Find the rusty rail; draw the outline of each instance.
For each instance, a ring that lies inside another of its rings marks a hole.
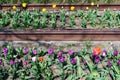
[[[54,10],[58,10],[62,9],[62,8],[66,10],[70,10],[70,7],[73,6],[74,6],[76,10],[81,9],[81,10],[85,10],[87,6],[88,7],[90,8],[88,9],[94,9],[98,8],[100,10],[108,9],[115,10],[120,10],[120,4],[98,4],[100,5],[96,4],[93,6],[89,4],[78,4],[80,5],[76,4],[57,4],[57,6]],[[48,9],[46,10],[53,10],[52,6],[52,4],[27,4],[27,9],[31,10],[36,9],[42,9],[44,7]],[[7,10],[7,9],[12,7],[13,5],[17,5],[15,6],[19,9],[23,9],[22,8],[21,4],[2,4],[4,5],[0,5],[0,9],[3,10]]]
[[[0,32],[0,40],[3,41],[3,40],[6,41],[16,41],[20,40],[18,41],[30,40],[34,41],[41,40],[51,41],[52,40],[65,41],[70,40],[70,41],[74,40],[79,41],[87,40],[98,41],[116,41],[120,40],[120,31],[118,30],[91,30],[87,29],[89,30],[42,30],[36,31],[38,30],[34,31],[4,31]]]

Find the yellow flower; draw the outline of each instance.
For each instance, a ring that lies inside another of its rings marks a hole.
[[[53,9],[56,8],[56,4],[53,4],[52,7]]]
[[[14,10],[16,10],[16,6],[15,5],[11,8]]]
[[[86,7],[86,10],[90,9],[88,8],[90,7]]]
[[[43,8],[42,11],[45,12],[46,12],[46,8]]]
[[[91,5],[94,6],[95,5],[94,2],[91,2]]]
[[[28,5],[26,3],[22,3],[22,7],[26,8],[25,7]]]
[[[70,10],[74,11],[72,10],[75,10],[75,8],[76,7],[72,6],[71,5]]]

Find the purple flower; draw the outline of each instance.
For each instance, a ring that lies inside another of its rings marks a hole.
[[[118,60],[118,66],[120,66],[120,60]]]
[[[117,50],[113,50],[115,51],[113,52],[114,56],[117,56],[119,52]]]
[[[51,48],[48,49],[48,54],[51,54],[55,51]]]
[[[96,56],[94,61],[95,63],[99,63],[100,61],[100,57],[98,56]]]
[[[64,63],[63,62],[65,61],[65,57],[62,56],[58,58],[60,62]]]
[[[29,62],[25,61],[24,60],[23,65],[27,65],[28,63]]]
[[[28,49],[26,48],[24,48],[23,51],[24,54],[27,54],[28,53]]]
[[[69,50],[68,53],[71,57],[72,56],[74,52],[71,50]]]
[[[85,66],[87,64],[86,60],[84,60],[83,63]]]
[[[2,63],[2,59],[0,59],[0,66]]]
[[[8,48],[4,48],[3,51],[4,56],[6,56],[8,52]]]
[[[16,58],[15,57],[14,63],[18,63],[16,62],[20,61]]]
[[[37,50],[34,49],[32,52],[33,54],[37,54]]]
[[[62,57],[62,52],[60,50],[58,53],[59,58],[61,55]]]
[[[71,59],[71,64],[74,64],[72,65],[76,64],[76,59],[74,58]]]
[[[104,49],[102,52],[102,56],[105,57],[107,53],[108,52]]]
[[[108,67],[111,67],[112,65],[110,61],[108,61],[107,64]]]
[[[14,61],[12,60],[10,60],[9,64],[12,65],[14,64]]]

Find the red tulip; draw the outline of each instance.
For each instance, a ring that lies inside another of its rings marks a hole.
[[[93,51],[93,55],[95,56],[99,56],[101,51],[100,47],[95,47]]]

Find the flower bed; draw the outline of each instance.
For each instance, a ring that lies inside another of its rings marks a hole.
[[[74,11],[75,6],[71,6],[71,10],[72,12],[67,11],[63,9],[57,12],[55,11],[46,11],[46,8],[43,8],[42,11],[38,10],[31,11],[27,10],[20,10],[14,11],[10,10],[3,12],[2,10],[0,13],[0,28],[3,29],[8,29],[21,30],[25,30],[42,29],[110,29],[119,28],[120,24],[120,14],[119,12],[115,12],[111,10],[105,10],[103,13],[99,14],[99,12],[96,8],[96,10],[90,10],[90,9],[86,11],[80,10]]]
[[[52,80],[59,79],[63,80],[68,79],[66,80],[83,79],[89,80],[96,79],[94,80],[99,79],[99,80],[104,79],[115,80],[119,80],[120,76],[120,72],[119,70],[120,66],[120,62],[119,57],[120,57],[119,52],[116,48],[112,51],[104,49],[100,49],[102,48],[98,46],[96,46],[92,49],[89,47],[84,48],[79,52],[73,52],[72,50],[68,50],[68,52],[64,52],[61,48],[55,50],[51,48],[47,49],[49,50],[39,49],[39,47],[30,48],[20,47],[16,48],[9,45],[6,45],[8,46],[4,46],[1,50],[0,59],[0,72],[1,70],[0,77],[2,79],[25,79],[23,80],[32,79],[39,79]]]

